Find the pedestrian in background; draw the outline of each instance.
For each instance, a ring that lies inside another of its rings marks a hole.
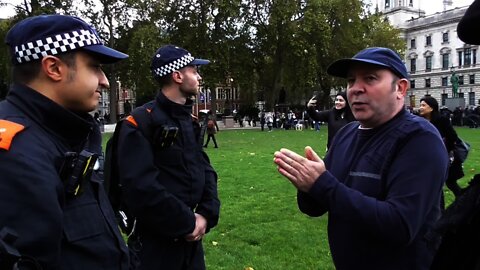
[[[455,157],[454,152],[455,143],[458,139],[458,135],[450,123],[449,119],[445,118],[440,115],[439,106],[437,100],[430,96],[424,96],[420,101],[419,115],[431,122],[438,130],[442,138],[446,148],[447,153],[449,154],[451,162],[449,167],[448,176],[446,180],[446,185],[454,194],[457,197],[461,195],[461,188],[456,181],[464,176],[462,164],[458,157]]]
[[[122,125],[118,140],[118,160],[120,180],[125,204],[136,219],[135,245],[139,247],[137,254],[140,260],[140,269],[162,269],[175,270],[206,269],[202,244],[202,237],[218,224],[220,204],[217,193],[217,175],[211,165],[200,140],[200,127],[191,114],[193,102],[192,97],[197,95],[201,77],[198,71],[198,66],[208,64],[208,60],[196,59],[185,49],[172,45],[166,45],[158,49],[152,58],[151,69],[154,79],[158,82],[160,90],[154,100],[134,110]],[[152,134],[144,134],[139,126],[141,119],[135,119],[136,110],[140,110],[149,120],[148,126]]]
[[[328,212],[328,238],[335,269],[429,269],[435,251],[428,245],[424,236],[441,214],[440,201],[449,161],[443,142],[437,130],[423,118],[413,115],[406,111],[404,103],[409,84],[408,72],[402,60],[397,53],[387,48],[374,47],[362,50],[352,58],[338,60],[328,67],[327,72],[331,75],[347,79],[347,94],[353,114],[358,121],[348,124],[338,132],[323,161],[310,147],[305,147],[305,157],[284,148],[274,154],[274,162],[278,165],[278,169],[298,190],[297,199],[299,210],[315,218]]]
[[[309,115],[315,122],[315,129],[318,131],[320,128],[320,122],[328,122],[328,127],[327,150],[328,150],[332,142],[335,135],[342,127],[351,122],[355,120],[348,103],[346,93],[344,92],[339,92],[335,97],[335,107],[329,110],[320,111],[316,110],[317,101],[315,96],[311,98],[307,105],[307,111]]]
[[[129,56],[103,45],[101,39],[92,27],[77,17],[58,15],[43,15],[28,18],[14,25],[5,36],[11,55],[13,85],[5,101],[0,103],[0,210],[0,226],[14,231],[19,236],[14,245],[24,258],[34,261],[43,269],[103,269],[128,269],[128,251],[118,229],[114,215],[103,187],[103,180],[100,176],[101,169],[95,161],[102,154],[99,124],[89,113],[97,108],[102,89],[109,87],[109,82],[102,69],[102,65],[116,62]]]
[[[215,134],[219,131],[218,125],[214,115],[213,115],[211,110],[210,110],[207,115],[207,116],[209,119],[207,123],[207,140],[204,146],[206,149],[208,146],[208,144],[210,140],[211,138],[214,144],[214,148],[218,148],[218,145],[215,138]]]

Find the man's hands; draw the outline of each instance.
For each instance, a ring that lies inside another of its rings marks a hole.
[[[305,149],[305,158],[287,149],[282,148],[280,151],[275,152],[274,157],[274,163],[278,165],[278,171],[290,181],[297,189],[304,192],[308,192],[321,174],[326,171],[325,165],[322,159],[315,153],[311,147],[307,146]]]
[[[195,225],[194,231],[190,234],[186,236],[185,237],[186,241],[200,241],[205,234],[207,226],[207,222],[205,218],[202,215],[195,213],[196,220]]]

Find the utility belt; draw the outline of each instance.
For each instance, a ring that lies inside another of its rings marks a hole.
[[[87,184],[90,179],[98,159],[99,158],[97,154],[84,150],[79,153],[75,152],[69,152],[65,153],[64,161],[60,171],[60,177],[63,182],[67,198],[73,198],[79,196],[83,193],[85,185]]]

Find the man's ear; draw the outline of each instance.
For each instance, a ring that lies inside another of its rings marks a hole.
[[[63,77],[67,75],[67,66],[58,58],[54,56],[48,56],[42,57],[41,64],[41,69],[45,76],[52,80],[56,82],[61,81]]]
[[[409,82],[407,79],[403,78],[397,81],[397,86],[396,93],[397,91],[397,96],[399,99],[403,99],[407,94],[408,86],[409,86]]]

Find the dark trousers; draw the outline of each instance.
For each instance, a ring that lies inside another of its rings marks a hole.
[[[219,148],[218,147],[214,134],[208,134],[207,140],[204,146],[204,147],[208,147],[208,144],[210,140],[211,137],[215,146],[215,148]]]
[[[140,262],[139,270],[198,270],[205,270],[204,254],[202,244],[201,242],[187,242],[183,240],[179,240],[175,242],[171,241],[157,241],[154,239],[144,239],[142,248],[138,255]]]

